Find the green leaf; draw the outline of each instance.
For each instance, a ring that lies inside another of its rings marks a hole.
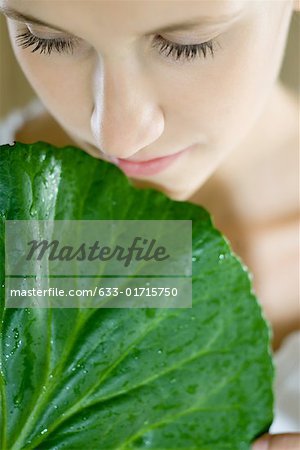
[[[117,167],[89,156],[76,148],[57,149],[45,143],[26,145],[17,143],[13,146],[2,146],[0,150],[0,190],[1,324],[1,365],[0,450],[39,449],[92,449],[187,449],[210,450],[247,450],[255,437],[267,431],[272,421],[273,396],[272,392],[273,368],[270,351],[270,330],[262,315],[261,309],[251,289],[251,283],[246,269],[232,252],[228,243],[213,226],[207,212],[198,206],[183,202],[172,201],[161,193],[151,189],[136,189]],[[4,292],[4,223],[5,219],[26,220],[37,219],[102,220],[115,219],[138,220],[193,220],[193,307],[189,309],[5,309]]]

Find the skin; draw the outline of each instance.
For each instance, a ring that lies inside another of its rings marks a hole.
[[[257,1],[160,1],[120,1],[117,9],[113,1],[89,1],[73,3],[71,9],[68,1],[38,1],[26,0],[26,2],[12,1],[1,1],[0,5],[6,5],[43,19],[54,26],[67,30],[82,40],[73,56],[54,53],[50,56],[31,53],[32,48],[24,49],[17,46],[13,36],[27,29],[21,22],[9,20],[9,30],[16,56],[28,79],[52,115],[81,147],[95,156],[106,155],[138,161],[173,154],[192,145],[196,146],[160,174],[142,177],[142,181],[156,186],[173,199],[186,200],[200,187],[247,134],[259,116],[276,80],[281,61],[292,11],[292,1],[271,2]],[[191,62],[175,61],[161,54],[149,44],[156,34],[150,32],[168,25],[199,18],[193,30],[162,33],[163,37],[177,43],[192,44],[215,39],[215,56],[200,57]],[[66,38],[70,35],[35,25],[30,25],[30,30],[41,38],[57,37]],[[228,18],[220,24],[217,18],[226,14]],[[210,18],[210,23],[201,23],[204,16]],[[60,82],[65,79],[66,69],[68,74],[67,82]]]
[[[265,435],[255,443],[251,450],[299,450],[300,446],[300,435],[295,433],[288,433],[284,434],[269,436],[271,435]]]
[[[298,312],[298,287],[282,279],[282,266],[271,262],[280,260],[288,242],[295,243],[295,222],[289,222],[290,231],[279,227],[281,236],[275,234],[277,246],[270,246],[270,238],[282,218],[282,204],[274,203],[274,180],[267,186],[265,171],[259,179],[262,155],[272,161],[271,172],[275,180],[277,166],[291,175],[281,182],[285,187],[285,199],[293,198],[285,213],[285,217],[294,212],[295,198],[295,151],[297,139],[297,107],[277,82],[293,8],[298,5],[291,1],[204,1],[118,1],[98,1],[71,2],[60,0],[27,1],[0,0],[0,6],[14,7],[25,14],[33,15],[51,24],[51,28],[27,23],[31,32],[42,38],[69,38],[70,33],[81,40],[72,55],[62,54],[40,55],[31,48],[23,49],[16,44],[15,35],[26,31],[26,23],[8,19],[8,26],[15,55],[28,79],[51,115],[42,117],[38,127],[44,138],[49,135],[48,142],[65,144],[73,142],[95,157],[106,159],[116,157],[139,161],[169,155],[193,145],[192,149],[158,175],[136,177],[133,181],[139,187],[156,187],[175,200],[187,200],[204,205],[213,213],[216,225],[224,232],[255,274],[256,289],[275,329],[281,321],[280,338],[299,325],[294,322]],[[214,40],[214,56],[199,57],[192,61],[176,60],[166,57],[150,44],[158,34],[172,42],[192,44]],[[299,435],[280,435],[269,438],[270,450],[282,448],[293,450],[299,449]],[[162,31],[166,26],[191,20],[198,23],[190,30]],[[294,248],[286,251],[286,266],[290,275],[298,266]],[[274,281],[275,272],[284,290],[284,295]],[[23,140],[38,135],[31,128]],[[251,255],[243,248],[244,242],[250,242]],[[53,27],[62,28],[64,32],[54,31]],[[265,281],[261,282],[259,276],[262,272]],[[282,295],[287,299],[282,307]],[[225,15],[227,20],[218,20]]]

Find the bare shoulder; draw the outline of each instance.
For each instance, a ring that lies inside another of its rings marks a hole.
[[[16,133],[16,140],[25,143],[31,143],[39,141],[44,141],[57,146],[73,145],[72,140],[63,129],[48,112],[45,111],[33,119],[26,122],[22,128]]]

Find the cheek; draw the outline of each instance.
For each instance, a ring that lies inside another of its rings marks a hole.
[[[184,129],[196,136],[201,132],[207,137],[208,148],[215,151],[224,153],[237,146],[251,128],[261,113],[278,75],[291,13],[286,9],[284,17],[281,11],[275,9],[267,12],[265,7],[263,12],[256,10],[229,32],[224,37],[220,42],[221,48],[217,49],[214,57],[195,64],[183,72],[174,73],[165,84],[164,88],[172,91],[167,100],[169,116],[173,118],[173,130]]]
[[[89,86],[90,86],[86,72],[79,67],[74,63],[63,64],[60,62],[55,63],[60,57],[59,55],[54,57],[48,62],[43,62],[43,56],[32,56],[24,59],[25,67],[29,80],[49,111],[57,120],[61,125],[77,134],[79,130],[86,132],[89,126],[90,116],[90,112],[92,108],[92,101]],[[33,58],[36,58],[36,62]]]
[[[277,79],[283,54],[290,16],[288,12],[284,18],[279,15],[277,10],[266,14],[266,9],[259,14],[253,14],[252,18],[240,26],[235,37],[228,42],[228,50],[224,51],[216,68],[209,78],[208,90],[212,95],[213,89],[215,94],[211,103],[208,107],[209,115],[213,117],[214,129],[210,130],[213,134],[216,145],[232,147],[238,144],[246,135],[259,117]]]
[[[68,130],[77,134],[80,129],[83,138],[87,139],[90,137],[89,130],[89,124],[92,107],[92,97],[90,87],[90,65],[86,60],[83,65],[78,59],[74,60],[71,56],[52,53],[50,56],[37,53],[39,52],[31,53],[30,49],[21,49],[14,41],[13,37],[16,33],[11,25],[9,29],[14,52],[19,64],[31,85],[51,114],[55,117],[58,122]]]

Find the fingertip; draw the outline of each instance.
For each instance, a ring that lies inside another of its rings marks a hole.
[[[252,450],[268,450],[269,448],[269,435],[263,435],[259,440],[255,441],[255,442],[252,447]]]

